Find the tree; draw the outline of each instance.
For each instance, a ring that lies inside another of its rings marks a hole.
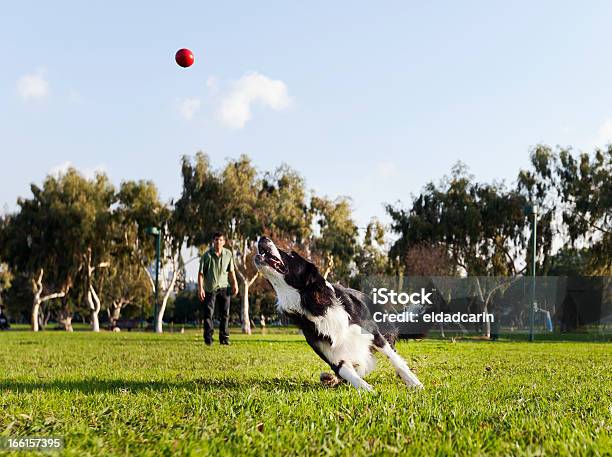
[[[551,258],[553,254],[553,241],[556,234],[563,236],[564,227],[558,216],[560,209],[560,202],[555,174],[555,163],[557,159],[551,148],[539,144],[533,150],[530,155],[532,170],[520,170],[517,181],[517,190],[525,197],[525,202],[538,207],[538,227],[536,239],[538,250],[536,254],[536,271],[545,272],[549,270]],[[533,267],[532,255],[526,255],[526,271],[532,271]],[[529,245],[533,246],[533,232],[527,240]],[[531,252],[528,246],[526,251]]]
[[[410,210],[404,210],[387,204],[387,211],[392,219],[392,230],[400,235],[390,250],[390,256],[402,258],[412,247],[424,243],[430,247],[441,246],[453,263],[456,272],[461,270],[468,275],[500,275],[517,274],[516,258],[519,249],[525,245],[524,232],[527,222],[524,212],[525,199],[514,190],[507,191],[502,184],[484,184],[474,183],[463,164],[458,164],[453,169],[450,177],[446,177],[439,187],[432,183],[427,184],[422,193],[414,198]]]
[[[137,255],[133,249],[135,243],[136,231],[133,226],[131,230],[122,230],[122,234],[125,238],[120,237],[115,240],[112,250],[112,262],[106,272],[106,283],[105,287],[106,309],[111,328],[116,327],[124,308],[130,304],[142,306],[142,311],[150,312],[151,308],[150,304],[152,292],[150,281]]]
[[[588,257],[588,273],[599,275],[610,275],[612,271],[612,200],[612,143],[605,150],[598,149],[591,155],[582,153],[576,159],[569,150],[560,150],[556,170],[558,178],[558,188],[564,204],[562,212],[563,221],[566,226],[572,244],[576,246],[580,243],[586,244],[589,248]]]
[[[361,276],[366,276],[382,275],[391,273],[391,266],[387,257],[385,249],[385,230],[383,226],[377,219],[373,219],[366,228],[364,236],[363,243],[357,246],[354,260],[357,270]]]
[[[456,268],[449,256],[447,250],[442,246],[438,244],[432,246],[425,243],[421,243],[410,247],[402,260],[405,266],[405,274],[409,276],[420,277],[443,276],[451,276],[455,274]]]
[[[3,261],[7,254],[4,250],[4,248],[8,242],[5,238],[6,234],[6,228],[7,220],[4,216],[0,216],[0,313],[2,312],[3,304],[3,297],[8,289],[10,288],[13,277],[8,264]]]
[[[422,245],[436,251],[451,262],[454,274],[461,271],[470,276],[476,276],[474,283],[485,313],[494,294],[508,286],[505,281],[481,283],[477,276],[497,276],[517,275],[516,256],[521,252],[526,253],[526,240],[524,236],[527,222],[524,212],[525,198],[516,191],[507,189],[501,184],[476,184],[464,165],[460,163],[453,168],[450,177],[444,178],[439,187],[430,182],[420,195],[414,198],[410,210],[406,210],[387,205],[387,211],[393,220],[392,229],[400,236],[390,250],[391,258],[410,260],[409,254]],[[485,335],[490,335],[490,323],[485,326]],[[412,267],[406,263],[405,268]]]
[[[62,304],[57,318],[66,330],[72,330],[72,301],[68,299],[68,293],[75,284],[75,280],[83,268],[88,249],[92,249],[92,258],[103,255],[97,248],[105,245],[103,240],[104,226],[113,195],[113,189],[105,175],[100,174],[90,181],[82,177],[76,170],[71,168],[66,173],[55,176],[47,176],[41,189],[35,185],[31,186],[33,198],[17,200],[20,210],[9,218],[6,230],[7,248],[7,259],[11,269],[30,278],[33,297],[31,319],[33,331],[39,330],[39,317],[41,305],[50,300],[61,299]]]
[[[351,263],[356,252],[358,243],[357,239],[358,229],[352,218],[351,208],[349,199],[343,197],[333,200],[323,197],[313,196],[311,200],[311,208],[315,222],[319,226],[318,234],[313,235],[312,246],[312,251],[321,257],[323,265],[323,275],[326,279],[333,271],[335,278],[347,280],[351,274]]]
[[[93,249],[89,248],[87,252],[84,256],[86,298],[89,308],[91,311],[91,322],[93,332],[100,332],[99,315],[101,307],[100,290],[102,286],[102,277],[99,281],[97,288],[95,284],[94,275],[103,268],[108,268],[110,265],[110,261],[105,261],[95,264],[92,262],[93,256]]]
[[[147,227],[156,227],[160,229],[161,244],[160,273],[160,281],[161,303],[154,321],[154,328],[157,333],[163,333],[163,318],[169,297],[174,291],[174,287],[179,274],[181,261],[180,254],[188,227],[178,213],[162,203],[159,199],[157,189],[151,181],[128,181],[121,184],[116,213],[128,251],[128,256],[139,263],[153,291],[157,285],[153,276],[151,267],[155,260],[156,251],[154,237],[147,233]],[[128,304],[131,300],[124,296],[118,303]],[[137,280],[137,275],[132,277]]]
[[[182,239],[175,236],[171,230],[169,224],[166,224],[163,231],[164,247],[162,251],[162,257],[160,260],[160,272],[162,300],[156,316],[154,327],[156,333],[163,333],[163,317],[171,294],[175,292],[175,288],[177,279],[181,270],[179,265],[184,264],[181,254]],[[153,278],[149,271],[150,270],[146,270],[149,278],[153,285]]]
[[[210,241],[214,232],[223,227],[224,213],[224,206],[228,200],[222,188],[222,178],[211,168],[208,156],[202,152],[198,152],[192,161],[189,156],[183,156],[181,169],[182,181],[182,195],[174,204],[175,217],[185,228],[186,242],[188,246],[198,247]]]
[[[41,305],[48,301],[65,295],[69,286],[69,281],[65,274],[65,264],[56,262],[59,258],[58,246],[52,244],[52,236],[54,231],[50,225],[41,225],[51,218],[48,212],[48,205],[44,205],[42,201],[41,190],[33,187],[33,191],[39,199],[25,200],[18,200],[22,210],[15,215],[9,216],[6,228],[6,259],[11,270],[27,279],[30,283],[32,293],[31,300],[32,300],[30,317],[33,331],[39,331],[40,309]],[[54,268],[57,263],[64,268]],[[44,275],[47,269],[51,274]]]
[[[589,250],[585,248],[584,249],[564,248],[556,253],[551,259],[550,263],[550,267],[547,273],[552,276],[579,276],[584,275],[588,271],[589,255]]]
[[[570,148],[560,148],[556,150],[544,145],[537,145],[531,153],[532,170],[522,170],[519,175],[518,186],[520,191],[531,201],[538,204],[540,211],[538,226],[542,228],[538,235],[540,270],[546,272],[551,269],[553,260],[552,243],[555,235],[565,242],[569,242],[576,249],[586,248],[584,254],[587,259],[582,274],[609,274],[612,269],[612,260],[609,254],[612,250],[612,145],[608,145],[606,149],[596,149],[593,154],[580,153],[576,156]]]
[[[91,325],[94,332],[100,332],[99,316],[101,305],[100,291],[104,280],[104,270],[109,268],[112,262],[111,256],[113,239],[112,222],[113,217],[111,207],[115,201],[115,190],[104,174],[99,174],[92,181],[82,180],[79,191],[81,199],[73,203],[73,207],[82,211],[81,241],[82,261],[82,270],[84,278],[85,297],[91,313]]]
[[[3,263],[0,263],[0,312],[2,311],[3,305],[3,296],[6,290],[10,289],[12,279],[13,279],[12,275],[9,269],[7,264]]]
[[[256,239],[264,233],[279,239],[301,242],[309,232],[308,223],[309,217],[304,198],[305,193],[302,178],[287,166],[281,166],[273,173],[259,174],[246,155],[234,160],[230,160],[221,171],[211,169],[208,157],[202,153],[197,153],[193,161],[188,157],[184,157],[182,165],[183,189],[181,197],[175,204],[176,218],[184,228],[188,246],[196,246],[210,241],[214,232],[218,230],[225,233],[234,256],[236,271],[240,283],[242,331],[248,335],[251,331],[249,309],[249,292],[258,276],[251,259],[256,252]]]
[[[188,292],[184,290],[177,294],[174,304],[174,309],[173,318],[175,323],[185,323],[198,320],[198,315],[200,308],[199,299],[196,292]]]
[[[261,189],[258,197],[259,203],[258,207],[260,220],[266,235],[287,245],[307,247],[312,231],[312,219],[313,215],[307,201],[305,182],[302,176],[284,163],[274,171],[265,173],[261,183]]]
[[[249,310],[249,289],[260,274],[253,266],[252,258],[256,250],[255,245],[257,238],[264,232],[259,210],[260,202],[259,197],[261,185],[257,172],[249,158],[243,155],[239,159],[228,162],[222,173],[223,195],[227,201],[224,207],[222,222],[222,228],[230,241],[230,245],[234,253],[236,273],[240,282],[242,303],[241,309],[242,329],[243,333],[250,334],[251,330]]]

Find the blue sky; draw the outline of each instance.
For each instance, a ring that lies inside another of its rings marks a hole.
[[[167,2],[20,2],[5,3],[0,20],[0,107],[0,205],[14,210],[17,196],[30,196],[29,184],[70,163],[88,174],[103,168],[117,184],[124,179],[153,179],[166,200],[180,195],[179,157],[204,149],[217,167],[246,152],[261,170],[270,170],[284,162],[297,169],[318,194],[351,196],[359,225],[365,225],[372,215],[384,218],[383,202],[408,201],[428,180],[438,181],[458,159],[464,161],[478,179],[514,181],[519,168],[527,166],[529,148],[540,142],[589,150],[612,140],[612,2],[193,2],[174,6]],[[193,50],[197,62],[184,70],[173,63],[174,54],[181,46]]]

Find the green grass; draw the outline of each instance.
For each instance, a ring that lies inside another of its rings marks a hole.
[[[319,385],[318,376],[326,368],[298,334],[232,335],[233,346],[204,347],[199,333],[172,334],[75,332],[71,334],[50,331],[37,334],[26,332],[0,333],[0,436],[63,436],[66,441],[65,455],[327,455],[413,454],[417,455],[611,455],[612,451],[612,344],[603,342],[498,342],[429,340],[399,343],[398,350],[416,370],[426,389],[418,392],[408,390],[394,374],[388,362],[379,358],[379,367],[368,379],[377,393],[364,395],[344,385],[330,390]]]

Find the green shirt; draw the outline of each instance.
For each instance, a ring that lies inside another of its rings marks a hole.
[[[200,258],[199,273],[203,275],[204,283],[204,290],[207,292],[213,292],[220,288],[225,288],[229,286],[228,277],[228,272],[234,271],[233,253],[228,249],[224,247],[218,257],[213,248],[211,248]]]

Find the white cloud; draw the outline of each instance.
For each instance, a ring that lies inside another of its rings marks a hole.
[[[244,127],[247,121],[251,120],[251,105],[258,103],[262,105],[278,111],[287,108],[291,103],[286,84],[280,80],[273,80],[264,75],[255,72],[246,74],[237,81],[232,84],[232,88],[225,98],[221,102],[218,113],[220,120],[227,126],[234,129],[240,129]]]
[[[377,164],[376,170],[379,177],[385,178],[389,178],[395,175],[397,168],[395,164],[391,162],[385,161]]]
[[[200,99],[196,98],[186,98],[178,100],[178,110],[180,114],[183,118],[187,120],[191,120],[200,109],[201,105]]]
[[[214,92],[215,91],[218,89],[218,80],[215,76],[211,76],[207,78],[206,83],[207,88]]]
[[[49,88],[48,81],[44,78],[45,69],[40,69],[36,72],[22,76],[17,82],[17,89],[20,96],[25,100],[44,98],[48,94]]]
[[[73,164],[69,161],[67,161],[50,168],[47,174],[57,177],[64,175],[71,168],[75,168],[84,177],[89,180],[93,179],[97,174],[102,173],[107,173],[107,167],[102,164],[92,167],[88,167],[80,169]]]
[[[612,118],[608,118],[603,122],[598,131],[597,137],[594,142],[594,147],[602,147],[608,144],[612,143]]]

